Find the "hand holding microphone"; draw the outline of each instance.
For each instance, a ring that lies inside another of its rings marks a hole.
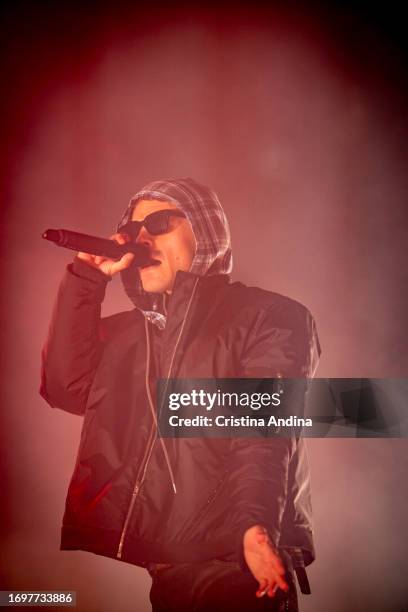
[[[153,261],[147,247],[139,244],[135,244],[127,234],[116,233],[111,236],[109,240],[66,230],[57,230],[49,229],[44,232],[42,237],[55,243],[59,246],[78,251],[78,258],[107,275],[111,277],[115,274],[129,267],[133,262],[138,266],[145,266]]]
[[[99,270],[108,276],[112,277],[117,273],[129,267],[132,263],[135,257],[135,254],[131,252],[127,252],[122,255],[119,260],[112,259],[103,255],[96,255],[85,252],[79,251],[77,255],[78,258],[84,261],[89,265]],[[110,240],[115,241],[120,245],[124,245],[128,242],[130,242],[130,238],[126,235],[117,233],[110,236]]]

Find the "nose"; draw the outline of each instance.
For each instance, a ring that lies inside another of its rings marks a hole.
[[[144,226],[143,226],[140,231],[136,239],[136,244],[140,244],[143,245],[150,247],[154,244],[154,240],[153,238],[148,232]]]

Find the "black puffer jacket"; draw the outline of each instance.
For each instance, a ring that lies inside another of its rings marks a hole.
[[[317,361],[319,349],[313,318],[302,305],[280,295],[230,282],[226,274],[199,275],[191,272],[179,272],[168,307],[166,328],[160,332],[139,308],[101,319],[100,311],[107,281],[106,276],[77,259],[68,268],[61,285],[43,358],[42,395],[50,405],[85,416],[76,465],[69,488],[63,524],[61,548],[86,550],[140,565],[153,561],[168,563],[196,561],[234,553],[246,529],[255,523],[266,526],[276,546],[302,551],[305,565],[314,559],[308,469],[303,440],[290,438],[221,440],[217,439],[158,439],[153,416],[155,378],[160,375],[173,378],[300,377],[312,377]]]

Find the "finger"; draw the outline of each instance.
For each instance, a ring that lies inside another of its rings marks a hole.
[[[283,565],[280,561],[278,557],[274,556],[272,563],[269,567],[269,573],[266,574],[269,580],[269,584],[272,585],[276,583],[277,587],[287,591],[288,587],[284,577],[285,577],[286,571]]]
[[[108,258],[101,256],[95,256],[95,258],[94,260],[96,265],[98,265],[98,266],[104,262]]]
[[[259,586],[257,591],[256,592],[256,597],[260,598],[261,597],[262,597],[267,593],[268,589],[268,580],[264,579],[261,579],[259,582]]]
[[[136,254],[128,252],[130,253],[125,253],[121,258],[118,263],[122,270],[122,266],[126,268],[129,266],[134,259]]]
[[[114,273],[119,272],[128,268],[132,262],[135,256],[133,253],[127,253],[122,256],[120,260],[113,265],[112,270]]]
[[[277,586],[277,588],[280,588],[286,592],[288,591],[289,587],[287,583],[283,577],[280,574],[276,573],[275,573],[274,577],[274,581],[271,582],[276,582]]]
[[[117,233],[110,236],[111,241],[112,240],[114,240],[119,244],[125,244],[131,240],[129,234]]]
[[[272,598],[274,597],[278,588],[278,584],[276,583],[269,585],[269,586],[267,590],[267,595]]]
[[[86,261],[93,261],[93,256],[87,253],[83,252],[78,252],[77,255],[78,258],[83,260]]]

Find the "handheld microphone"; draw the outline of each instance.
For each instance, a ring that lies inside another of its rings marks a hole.
[[[112,240],[97,237],[68,230],[60,229],[48,229],[42,234],[42,238],[53,242],[58,246],[95,255],[107,257],[113,259],[119,259],[126,253],[132,253],[135,255],[134,264],[137,266],[144,266],[153,261],[150,257],[148,247],[130,242],[122,245]]]

